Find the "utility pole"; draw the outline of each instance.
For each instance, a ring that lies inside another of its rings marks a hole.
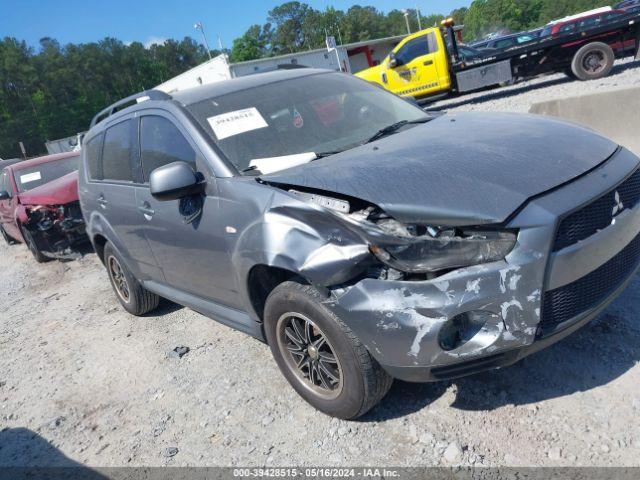
[[[417,5],[416,6],[416,17],[417,15],[418,26],[419,30],[422,30],[421,21],[421,14],[419,9]]]
[[[411,34],[410,24],[409,21],[409,14],[408,10],[404,9],[403,12],[406,24],[408,34]]]
[[[203,23],[201,22],[197,22],[194,26],[195,29],[200,31],[202,36],[203,42],[208,54],[210,60],[211,59],[212,59],[211,53],[206,37],[204,30]]]
[[[343,45],[343,42],[340,29],[339,24],[336,24],[336,27],[338,32],[338,36],[340,44],[341,45]]]

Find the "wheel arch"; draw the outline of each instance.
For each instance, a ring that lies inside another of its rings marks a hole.
[[[248,273],[246,283],[247,292],[251,306],[261,323],[264,318],[264,310],[267,298],[272,291],[279,285],[287,281],[295,280],[301,283],[310,284],[310,282],[299,274],[291,270],[271,265],[263,264],[257,264],[252,267]]]
[[[98,257],[103,264],[105,263],[104,258],[104,251],[106,244],[108,241],[106,237],[101,234],[97,234],[93,236],[92,241],[95,251]]]

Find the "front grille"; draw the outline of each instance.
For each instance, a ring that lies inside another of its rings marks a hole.
[[[640,170],[637,171],[611,191],[605,194],[583,208],[569,215],[562,220],[558,229],[552,251],[557,251],[585,239],[610,225],[614,216],[620,211],[620,204],[624,209],[634,207],[640,200]],[[619,201],[615,198],[617,192]]]
[[[572,283],[544,293],[541,323],[544,335],[561,323],[571,319],[597,306],[604,301],[629,277],[640,263],[640,235],[638,235],[622,250],[614,257],[597,269]]]

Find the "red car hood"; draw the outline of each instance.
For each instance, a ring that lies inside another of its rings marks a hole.
[[[74,171],[64,176],[40,186],[18,195],[21,204],[26,205],[62,205],[76,201],[78,201],[78,171]]]

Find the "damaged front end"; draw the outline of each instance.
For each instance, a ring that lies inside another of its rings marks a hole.
[[[451,227],[400,222],[375,205],[321,191],[304,191],[299,187],[286,187],[287,191],[303,201],[322,206],[346,228],[338,235],[333,227],[325,238],[326,244],[312,253],[298,270],[327,294],[325,305],[340,317],[367,347],[376,360],[395,377],[415,381],[429,381],[458,376],[454,366],[477,360],[489,369],[494,357],[507,354],[534,343],[540,321],[540,301],[546,258],[541,252],[548,247],[540,242],[539,231],[514,223],[505,226]],[[322,264],[323,276],[315,278],[304,269]]]
[[[75,201],[64,205],[28,205],[24,207],[26,221],[21,224],[31,235],[37,249],[45,255],[51,258],[66,259],[76,259],[81,255],[75,248],[88,240],[85,232],[85,225],[79,202]]]

